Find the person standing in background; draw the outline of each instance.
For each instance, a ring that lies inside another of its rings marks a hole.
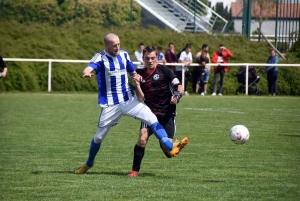
[[[7,76],[8,69],[1,55],[0,56],[0,78],[3,77],[3,78]]]
[[[161,46],[158,46],[156,50],[157,52],[157,61],[158,59],[157,63],[161,63],[165,64],[166,62],[165,56],[162,52],[162,50],[163,50]]]
[[[203,76],[204,92],[204,96],[207,92],[207,84],[209,80],[210,72],[211,67],[209,65],[205,65],[204,78]],[[201,51],[196,54],[195,59],[200,59],[200,57],[202,53],[203,50],[204,52],[204,49],[207,53],[208,63],[211,63],[210,56],[208,52],[209,48],[210,47],[206,44],[203,44],[202,47]],[[196,87],[196,91],[200,90],[199,89],[199,84],[197,84]]]
[[[220,86],[218,95],[221,96],[222,96],[222,92],[224,83],[225,74],[228,70],[228,66],[220,66],[219,64],[222,64],[227,63],[228,58],[232,57],[233,56],[231,52],[222,44],[219,45],[219,50],[215,52],[214,53],[212,57],[212,62],[217,64],[219,65],[215,66],[214,67],[214,83],[212,96],[214,96],[216,95],[218,79],[220,75]]]
[[[179,63],[183,63],[185,65],[183,66],[176,66],[176,75],[182,84],[182,70],[185,69],[185,73],[184,74],[185,78],[184,83],[184,93],[187,97],[189,94],[187,90],[188,84],[188,83],[190,75],[189,69],[188,68],[190,64],[191,64],[193,60],[192,57],[191,48],[191,44],[186,44],[185,48],[181,51],[178,61]]]
[[[143,63],[139,65],[137,65],[137,69],[141,69],[144,68],[143,61],[143,51],[144,47],[145,47],[143,43],[141,43],[143,42],[139,43],[139,49],[134,52],[134,53],[136,60],[137,61]]]
[[[166,51],[165,54],[165,58],[167,63],[177,63],[178,61],[175,51],[175,47],[173,43],[171,43],[173,42],[169,43],[169,47]],[[175,66],[167,66],[174,72],[175,72]]]
[[[267,74],[268,88],[269,95],[271,95],[275,96],[276,94],[277,86],[276,88],[276,83],[278,75],[278,66],[267,66],[266,65],[265,70]],[[270,56],[268,58],[266,63],[271,64],[278,64],[278,57],[277,57],[274,49],[271,49],[270,52]]]
[[[199,64],[199,66],[195,66],[194,68],[193,75],[193,88],[197,94],[199,89],[199,85],[200,83],[201,92],[201,96],[202,96],[206,95],[204,94],[205,72],[205,68],[207,63],[209,63],[209,59],[207,55],[208,54],[206,50],[202,50],[204,51],[201,51],[201,55],[195,59],[195,62]]]

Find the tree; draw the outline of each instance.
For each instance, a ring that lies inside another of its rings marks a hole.
[[[259,34],[258,42],[260,42],[261,38],[261,29],[263,22],[270,18],[270,14],[274,9],[276,5],[277,4],[273,1],[275,0],[253,0],[252,7],[252,14],[255,19],[255,21],[257,21],[259,25],[258,30],[258,36]]]
[[[221,16],[228,21],[232,20],[231,19],[231,13],[230,13],[228,8],[226,5],[225,9],[223,3],[218,2],[214,7],[212,7],[213,10]],[[218,19],[215,24],[214,26],[216,31],[221,31],[220,27],[223,27],[224,25],[223,21],[219,19]],[[232,22],[229,27],[228,26],[227,31],[234,31],[234,25]]]

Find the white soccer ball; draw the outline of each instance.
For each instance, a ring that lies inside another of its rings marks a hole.
[[[249,131],[245,126],[241,125],[236,125],[234,126],[230,129],[229,136],[232,142],[236,143],[237,144],[243,144],[249,139],[250,135]]]

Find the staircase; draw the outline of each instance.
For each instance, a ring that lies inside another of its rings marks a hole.
[[[204,32],[208,33],[217,32],[223,32],[227,24],[227,21],[210,8],[198,0],[135,0],[137,3],[157,18],[162,22],[172,29],[178,32],[188,31],[191,32]],[[218,26],[215,26],[217,21]]]

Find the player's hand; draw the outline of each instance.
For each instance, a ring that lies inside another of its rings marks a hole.
[[[94,75],[91,73],[84,73],[83,76],[85,78],[90,78]]]
[[[132,78],[136,86],[139,86],[141,81],[143,80],[142,76],[141,76],[138,74],[134,74]]]
[[[173,95],[171,98],[170,104],[176,105],[178,102],[179,101],[175,98],[174,97]]]
[[[4,72],[2,72],[1,75],[1,77],[5,78],[6,77],[6,73]]]

